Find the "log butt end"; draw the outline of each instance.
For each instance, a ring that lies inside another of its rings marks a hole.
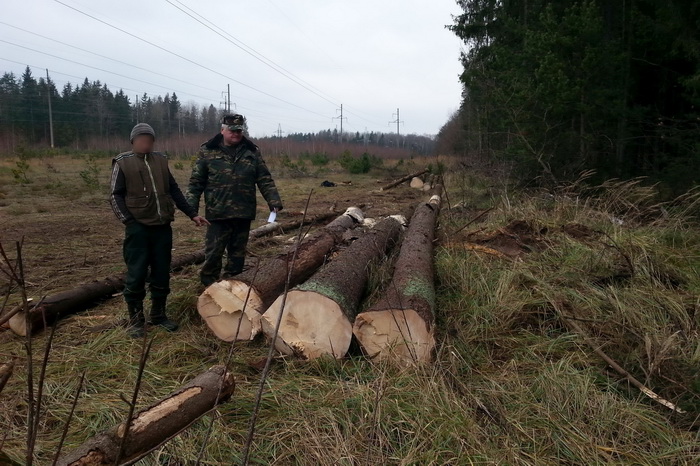
[[[369,357],[381,360],[390,360],[405,364],[412,364],[430,361],[435,344],[434,336],[424,321],[415,310],[388,309],[390,310],[372,311],[359,314],[355,321],[353,332],[364,351]]]
[[[245,340],[252,340],[261,331],[260,315],[263,305],[262,301],[257,292],[246,284],[235,280],[225,280],[213,284],[206,289],[198,299],[197,309],[207,325],[216,336],[224,341]],[[248,301],[246,305],[246,297],[250,291]]]
[[[275,345],[276,349],[284,354],[301,356],[306,359],[313,359],[326,355],[330,355],[336,358],[341,358],[347,353],[352,337],[352,326],[338,304],[324,295],[310,291],[292,290],[287,295],[281,322]],[[281,309],[283,296],[280,296],[262,316],[262,330],[270,340],[274,335],[274,331]]]
[[[16,335],[24,337],[27,335],[27,321],[25,312],[21,311],[10,318],[8,324],[10,328]]]

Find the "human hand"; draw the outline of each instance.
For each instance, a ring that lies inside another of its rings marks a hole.
[[[192,218],[192,221],[199,227],[206,225],[210,225],[210,222],[205,218],[201,216],[197,216]]]

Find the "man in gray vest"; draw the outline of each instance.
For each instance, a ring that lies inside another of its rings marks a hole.
[[[170,224],[174,219],[175,205],[199,226],[210,224],[189,205],[169,170],[166,155],[153,151],[155,132],[149,124],[139,123],[131,130],[132,151],[122,153],[113,159],[110,202],[113,210],[118,219],[126,225],[123,254],[127,269],[124,293],[129,315],[129,334],[134,337],[143,337],[145,322],[143,303],[146,294],[145,285],[150,267],[150,290],[152,302],[149,319],[150,325],[159,325],[169,331],[177,331],[178,325],[166,317],[166,301],[170,290],[169,286],[172,244],[172,229]]]

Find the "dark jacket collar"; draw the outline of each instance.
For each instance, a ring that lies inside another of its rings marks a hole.
[[[223,134],[219,133],[202,145],[208,150],[213,150],[225,148],[222,144],[223,140]],[[245,136],[243,138],[239,144],[254,152],[259,150],[258,146],[256,145]]]

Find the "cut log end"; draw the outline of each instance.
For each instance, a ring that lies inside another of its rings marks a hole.
[[[424,185],[424,182],[418,177],[413,177],[410,183],[410,187],[416,189],[422,189]]]
[[[27,322],[25,310],[20,312],[11,317],[8,323],[10,328],[16,335],[24,337],[27,335]]]
[[[207,325],[217,337],[225,341],[244,340],[252,340],[261,331],[260,314],[263,310],[263,303],[257,292],[246,284],[235,280],[225,280],[213,284],[206,289],[198,299],[197,309]],[[246,305],[246,297],[250,291],[248,301]]]
[[[362,223],[364,219],[364,214],[360,208],[356,207],[350,207],[348,208],[347,208],[344,214],[349,216],[353,218],[357,223]]]
[[[397,361],[401,364],[410,364],[426,362],[430,361],[435,345],[435,341],[425,322],[415,310],[392,309],[380,311],[366,312],[358,315],[354,325],[353,332],[366,354],[373,359]]]
[[[324,355],[331,355],[336,358],[340,358],[344,356],[349,348],[352,336],[352,326],[338,304],[324,295],[311,291],[291,290],[287,296],[283,315],[275,345],[277,350],[284,354],[301,356],[307,359],[314,359]],[[262,317],[262,328],[268,338],[272,338],[281,309],[283,296],[280,296],[270,307]]]

